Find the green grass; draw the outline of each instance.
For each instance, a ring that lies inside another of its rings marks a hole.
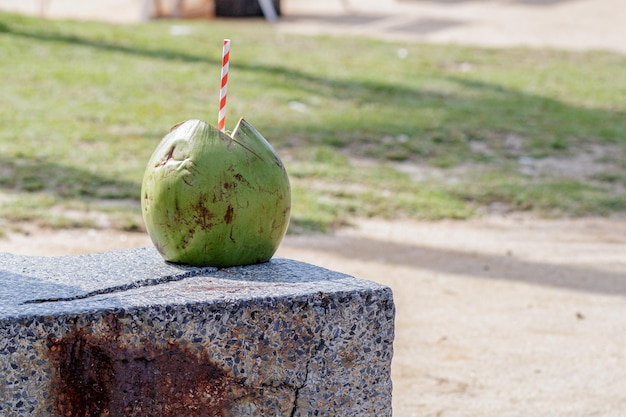
[[[626,57],[614,53],[519,49],[488,49],[378,41],[353,38],[305,37],[278,32],[260,20],[195,22],[160,21],[126,26],[36,19],[0,13],[0,123],[0,215],[5,225],[26,220],[53,227],[103,227],[97,214],[108,216],[107,227],[134,230],[143,228],[137,199],[145,164],[157,143],[173,124],[196,117],[215,124],[220,70],[221,39],[232,39],[227,125],[231,128],[242,115],[271,141],[286,163],[293,185],[293,214],[291,232],[321,230],[344,223],[354,216],[403,217],[426,219],[467,218],[498,202],[509,208],[554,216],[608,215],[626,209],[624,162],[626,158]],[[573,178],[556,173],[529,175],[519,170],[518,158],[572,158],[584,152],[596,152],[603,169],[587,178]],[[173,24],[189,25],[193,32],[185,38],[169,35]],[[406,171],[407,167],[427,172],[419,177]],[[409,54],[402,60],[396,52],[402,47]]]

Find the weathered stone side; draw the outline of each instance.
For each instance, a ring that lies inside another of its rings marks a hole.
[[[0,301],[0,416],[175,416],[186,415],[221,416],[391,416],[391,391],[390,368],[393,349],[394,307],[390,288],[296,261],[276,259],[264,264],[224,269],[183,267],[164,263],[151,247],[77,257],[40,258],[0,255],[0,278],[3,282]]]

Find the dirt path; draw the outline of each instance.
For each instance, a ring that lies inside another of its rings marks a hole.
[[[544,220],[496,217],[462,222],[448,221],[434,223],[358,221],[355,228],[342,230],[331,236],[290,236],[283,242],[279,254],[389,285],[393,289],[397,310],[394,367],[394,415],[402,417],[423,416],[485,417],[528,416],[626,416],[626,270],[626,219]],[[23,254],[52,255],[84,253],[150,244],[146,235],[108,231],[71,230],[67,231],[34,231],[30,236],[16,235],[0,240],[0,250]]]
[[[626,8],[620,0],[379,0],[285,0],[286,17],[278,28],[288,31],[311,34],[365,35],[388,39],[501,47],[517,46],[574,49],[602,49],[626,53],[626,24]]]
[[[626,53],[626,9],[622,0],[360,0],[281,0],[283,16],[276,26],[278,30],[291,33],[351,35],[425,42],[465,44],[497,47],[518,46],[575,49],[600,49]],[[0,10],[10,11],[51,18],[64,18],[85,19],[127,24],[141,21],[146,13],[144,0],[100,0],[96,2],[78,2],[74,0],[38,0],[34,1],[0,0]],[[184,1],[188,9],[202,11],[201,16],[210,18],[214,9],[212,0]],[[174,2],[161,2],[166,8]]]

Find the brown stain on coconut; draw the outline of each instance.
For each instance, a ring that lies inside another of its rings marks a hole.
[[[227,224],[231,224],[234,218],[234,209],[231,204],[227,208],[227,210],[224,216],[224,222]]]
[[[215,225],[213,221],[216,217],[214,213],[209,209],[206,202],[209,195],[201,194],[196,204],[192,205],[193,213],[193,223],[188,225],[191,226],[197,225],[201,229],[205,231],[211,230]]]

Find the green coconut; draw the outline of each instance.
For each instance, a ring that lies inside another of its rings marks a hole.
[[[177,125],[163,138],[147,164],[142,183],[141,202],[144,221],[152,241],[166,261],[197,266],[225,267],[266,262],[273,256],[284,236],[289,222],[291,203],[290,184],[284,165],[270,144],[242,118],[230,135],[200,120],[190,120]]]

